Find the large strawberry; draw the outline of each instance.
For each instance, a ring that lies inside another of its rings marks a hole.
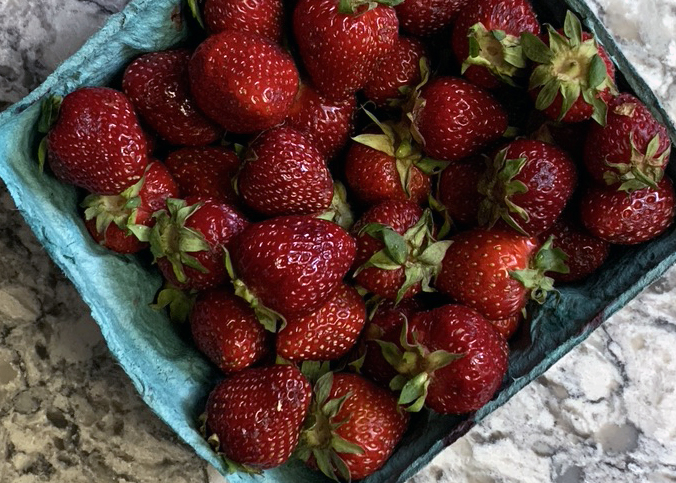
[[[60,107],[58,118],[47,134],[47,148],[49,165],[55,176],[63,181],[83,188],[92,193],[106,195],[117,195],[138,181],[142,176],[149,161],[146,137],[135,114],[133,106],[127,97],[121,92],[106,87],[84,87],[76,90],[64,97]]]
[[[401,0],[300,0],[295,7],[293,15],[293,31],[304,65],[318,91],[327,98],[334,100],[342,100],[350,97],[367,83],[378,60],[394,48],[398,30],[398,21],[394,10],[387,5],[401,4]]]
[[[288,126],[281,126],[266,132],[256,139],[249,149],[237,177],[237,190],[248,207],[263,215],[270,217],[284,215],[307,215],[323,212],[330,206],[333,196],[333,181],[326,165],[326,160],[319,151],[303,134]]]
[[[294,62],[289,54],[273,42],[258,35],[236,31],[228,30],[209,37],[197,47],[190,61],[189,68],[191,91],[199,107],[204,113],[229,131],[237,133],[251,133],[273,127],[284,120],[298,90],[299,78]]]
[[[418,36],[429,36],[441,30],[452,23],[453,19],[457,16],[463,6],[467,4],[469,0],[407,0],[395,7],[401,26],[402,30],[410,34]]]
[[[188,73],[188,66],[191,54],[187,48],[144,54],[129,65],[125,71],[122,83],[123,90],[133,104],[141,118],[161,137],[173,145],[206,145],[215,141],[222,135],[222,129],[198,110],[190,92]]]
[[[282,37],[284,6],[282,0],[208,0],[204,3],[203,12],[204,22],[211,35],[227,30],[233,30],[256,34],[279,43]]]
[[[217,446],[218,451],[229,460],[253,469],[267,469],[281,465],[289,459],[298,443],[301,429],[311,403],[312,389],[309,383],[300,371],[292,366],[277,365],[263,368],[248,368],[229,377],[219,383],[209,396],[206,407],[206,428],[212,442]]]
[[[657,183],[662,179],[671,151],[671,143],[666,128],[656,120],[645,105],[631,94],[624,93],[611,100],[608,106],[607,124],[603,126],[594,123],[590,128],[584,151],[584,161],[588,172],[597,182],[617,186],[619,190],[628,191],[650,187],[655,188]]]

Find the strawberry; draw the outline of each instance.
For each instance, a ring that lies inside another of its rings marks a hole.
[[[237,189],[246,205],[258,213],[270,217],[284,215],[303,215],[319,213],[329,209],[333,196],[333,182],[324,157],[304,135],[289,126],[281,126],[268,131],[256,139],[249,149],[237,177]]]
[[[394,450],[408,426],[409,415],[398,408],[396,398],[389,390],[380,387],[359,375],[350,373],[342,373],[334,374],[329,372],[318,380],[314,389],[314,396],[309,416],[302,434],[297,455],[312,467],[318,467],[325,475],[336,480],[352,481],[364,478],[382,467]]]
[[[445,208],[448,214],[453,221],[465,226],[472,227],[477,226],[479,210],[483,197],[478,190],[478,186],[486,171],[486,162],[481,156],[474,156],[449,164],[441,173],[438,184],[438,200]]]
[[[95,240],[107,248],[116,252],[126,254],[135,253],[145,248],[148,244],[142,242],[129,231],[129,225],[153,226],[155,220],[151,217],[153,213],[164,208],[166,199],[177,197],[179,193],[178,186],[166,167],[160,161],[152,161],[147,167],[144,176],[136,183],[118,195],[90,195],[85,198],[81,205],[85,210],[85,219],[88,230]]]
[[[218,443],[219,451],[229,460],[254,469],[267,469],[281,465],[289,459],[298,443],[301,429],[309,408],[312,396],[312,387],[300,371],[292,366],[277,365],[263,368],[249,368],[234,374],[220,382],[209,395],[206,407],[206,421],[207,431],[213,435],[209,439]]]
[[[122,83],[123,90],[134,106],[139,116],[162,138],[173,145],[206,145],[218,140],[222,133],[222,129],[198,110],[190,92],[188,73],[188,68],[191,52],[187,49],[178,49],[144,54],[131,63],[124,72]]]
[[[610,101],[606,126],[593,124],[590,128],[584,151],[585,168],[596,182],[618,187],[619,190],[628,191],[650,187],[655,188],[657,183],[662,179],[671,151],[671,144],[666,127],[660,124],[641,101],[630,94],[624,93]]]
[[[566,152],[550,144],[534,140],[520,139],[509,144],[496,155],[492,163],[479,184],[479,192],[486,197],[480,206],[479,217],[479,224],[493,226],[499,219],[525,236],[535,236],[548,229],[556,222],[574,191],[577,183],[577,177],[575,165]]]
[[[505,340],[509,340],[515,333],[518,329],[523,319],[523,313],[518,313],[510,317],[504,319],[494,320],[488,320],[494,328]]]
[[[353,129],[354,119],[356,108],[356,99],[353,95],[343,101],[332,101],[319,94],[314,88],[305,83],[301,83],[298,93],[288,113],[286,123],[302,133],[311,141],[327,160],[333,159],[346,144]]]
[[[209,37],[198,46],[190,60],[189,71],[191,90],[199,108],[208,116],[227,130],[237,133],[251,133],[273,127],[284,120],[298,90],[299,78],[293,60],[289,54],[273,42],[258,35],[236,31],[228,30]]]
[[[350,98],[367,83],[378,60],[393,49],[396,41],[398,29],[398,21],[394,10],[387,5],[401,4],[400,0],[299,0],[293,12],[293,32],[305,67],[316,89],[328,99],[339,101]]]
[[[166,166],[173,176],[180,188],[182,196],[202,196],[212,198],[223,203],[232,204],[237,203],[237,196],[232,185],[232,180],[240,167],[240,161],[235,152],[228,148],[215,146],[204,146],[202,147],[186,147],[169,153],[165,161]]]
[[[467,3],[458,15],[453,27],[452,46],[455,56],[462,64],[463,75],[472,83],[488,89],[498,88],[502,82],[516,86],[520,78],[526,77],[527,60],[522,51],[520,37],[523,32],[528,32],[534,35],[540,35],[540,26],[529,0],[482,0]]]
[[[565,256],[560,250],[552,249],[550,241],[540,248],[537,239],[524,236],[511,231],[474,229],[451,237],[452,244],[445,257],[435,285],[437,289],[460,303],[476,310],[489,320],[496,320],[508,318],[523,310],[529,298],[543,304],[547,291],[553,289],[553,280],[544,273],[551,271],[565,272],[567,268],[564,263]]]
[[[202,353],[224,373],[232,373],[244,369],[264,357],[268,352],[268,333],[258,321],[254,312],[244,300],[234,294],[230,287],[220,287],[206,290],[199,294],[193,306],[189,316],[190,326],[194,342],[198,349]]]
[[[441,30],[452,23],[464,5],[468,4],[468,0],[407,0],[395,7],[401,26],[402,30],[410,34],[423,37],[429,36]]]
[[[535,101],[536,108],[542,111],[551,119],[567,122],[580,122],[592,118],[601,125],[605,124],[608,100],[618,92],[615,83],[615,68],[607,53],[592,35],[583,31],[579,19],[569,11],[566,16],[564,30],[558,31],[548,25],[548,44],[544,43],[540,38],[527,32],[522,33],[522,48],[527,58],[533,61],[535,66],[530,78],[529,90]]]
[[[58,118],[47,134],[47,148],[49,165],[56,177],[63,181],[83,188],[92,193],[104,195],[117,195],[141,179],[149,161],[146,137],[135,114],[133,106],[127,97],[121,92],[106,87],[84,87],[76,90],[64,97],[60,107]]]
[[[421,291],[431,291],[430,282],[437,274],[449,242],[435,242],[434,237],[434,225],[430,210],[423,211],[417,204],[410,201],[398,201],[390,200],[374,206],[366,212],[353,228],[357,242],[357,252],[354,262],[355,273],[354,277],[357,283],[368,291],[386,299],[401,300],[415,295]]]
[[[507,112],[489,92],[462,79],[450,77],[437,77],[422,88],[416,106],[410,114],[413,132],[424,147],[425,153],[431,157],[448,161],[455,161],[478,153],[491,143],[501,138],[508,126]]]
[[[334,291],[332,296],[317,311],[305,316],[288,318],[286,327],[277,334],[276,344],[277,354],[287,360],[295,362],[308,360],[315,361],[321,361],[338,359],[344,355],[354,346],[366,320],[366,308],[363,300],[355,289],[343,283]]]
[[[583,196],[580,207],[582,221],[587,230],[593,235],[612,244],[631,245],[645,242],[658,236],[667,230],[673,222],[675,211],[675,196],[672,182],[668,177],[664,177],[657,185],[656,189],[646,188],[628,193],[613,190],[608,188],[590,187]]]
[[[206,0],[203,9],[204,22],[209,33],[213,35],[226,30],[232,30],[255,34],[259,35],[277,43],[281,43],[284,11],[283,0]]]

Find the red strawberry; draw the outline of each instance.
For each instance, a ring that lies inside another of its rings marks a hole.
[[[410,417],[397,406],[396,397],[389,391],[356,374],[348,373],[328,374],[317,381],[311,411],[299,447],[298,456],[312,467],[317,467],[326,475],[336,480],[354,481],[364,478],[383,466],[404,434]]]
[[[401,24],[401,29],[410,34],[418,36],[429,36],[439,31],[450,24],[460,11],[462,7],[468,3],[468,0],[407,0],[395,7],[397,15]]]
[[[118,195],[89,195],[83,201],[81,206],[85,209],[86,226],[95,240],[110,250],[126,254],[135,253],[145,248],[147,243],[142,242],[129,231],[129,225],[153,226],[155,220],[152,217],[153,213],[164,208],[166,199],[177,197],[179,193],[178,186],[165,166],[160,161],[154,161],[149,164],[143,177],[136,183]]]
[[[293,16],[293,31],[304,64],[317,90],[329,100],[342,100],[350,98],[356,91],[364,87],[371,76],[374,66],[378,60],[394,48],[398,30],[398,21],[394,10],[386,5],[396,4],[398,0],[377,0],[378,5],[371,8],[376,2],[362,1],[314,0],[300,0],[296,5]]]
[[[227,30],[233,30],[260,35],[278,43],[282,40],[282,34],[284,7],[282,0],[206,0],[203,9],[204,22],[211,35]]]
[[[587,170],[594,180],[600,183],[616,186],[621,190],[628,191],[653,187],[662,179],[671,151],[671,144],[666,127],[660,124],[641,101],[630,94],[624,92],[610,102],[605,128],[595,123],[590,128],[584,152],[584,160]]]
[[[419,136],[426,154],[434,158],[449,161],[456,161],[479,152],[491,143],[501,138],[508,126],[507,112],[490,93],[459,78],[447,77],[437,77],[422,88],[418,102],[411,115],[414,130]]]
[[[524,235],[535,236],[550,228],[557,220],[574,191],[577,184],[577,177],[575,165],[566,152],[550,144],[533,140],[521,139],[512,142],[495,156],[492,167],[488,169],[479,185],[479,191],[486,197],[480,206],[479,219],[480,224],[492,226],[500,220]]]
[[[270,217],[284,215],[306,215],[320,213],[327,210],[333,198],[333,182],[324,157],[304,135],[289,126],[281,126],[266,132],[256,139],[249,149],[237,177],[237,189],[247,206],[261,214]]]
[[[590,187],[583,196],[580,209],[583,223],[589,232],[593,235],[612,244],[631,245],[645,242],[654,238],[666,231],[673,222],[675,211],[675,197],[673,185],[669,178],[665,177],[657,185],[657,189],[647,188],[627,193],[606,188]]]
[[[289,459],[299,441],[301,427],[306,417],[311,401],[312,389],[309,383],[298,369],[292,366],[277,365],[263,368],[248,368],[229,377],[219,383],[209,396],[206,407],[206,423],[208,432],[216,436],[220,444],[219,450],[229,460],[256,469],[267,469],[281,465]]]
[[[254,34],[228,30],[209,37],[197,47],[190,61],[189,70],[191,90],[199,108],[208,116],[229,131],[237,133],[251,133],[273,127],[284,120],[296,94],[299,82],[298,74],[291,56],[279,46],[269,40]]]
[[[545,272],[567,270],[562,260],[566,258],[560,251],[552,250],[550,243],[546,244],[538,251],[539,244],[536,239],[523,236],[510,231],[476,229],[458,234],[451,238],[452,244],[445,257],[435,285],[438,290],[462,304],[475,309],[489,320],[497,320],[510,317],[521,311],[525,306],[529,297],[541,303],[543,302],[547,291],[553,289],[553,282],[551,278],[544,276]]]
[[[355,289],[343,283],[333,293],[330,299],[318,310],[308,315],[300,317],[287,319],[287,325],[277,334],[276,347],[278,355],[287,360],[295,362],[308,360],[315,361],[322,361],[338,359],[344,355],[354,346],[366,320],[366,308],[363,300]]]
[[[200,293],[193,306],[189,316],[191,332],[195,344],[200,351],[223,372],[230,373],[242,370],[264,357],[269,352],[268,333],[259,322],[253,310],[244,300],[234,294],[231,288],[221,287],[207,290]]]
[[[57,121],[51,128],[47,136],[48,159],[50,167],[57,178],[63,181],[83,188],[92,193],[104,195],[117,195],[138,181],[142,176],[149,161],[146,137],[134,112],[133,106],[127,97],[121,92],[106,87],[88,87],[75,90],[63,98]]]
[[[469,2],[460,12],[454,24],[453,31],[452,45],[456,58],[461,62],[464,76],[473,83],[488,89],[495,89],[501,85],[501,81],[515,86],[520,77],[526,77],[527,61],[523,53],[520,41],[520,37],[523,32],[528,32],[534,35],[540,35],[540,26],[529,0],[481,0],[476,2]]]
[[[212,198],[224,203],[233,204],[237,203],[237,196],[232,185],[232,180],[238,171],[240,164],[239,158],[231,149],[215,146],[206,146],[202,147],[186,147],[170,153],[164,162],[179,186],[182,196],[202,196]]]
[[[218,140],[222,133],[222,129],[198,110],[190,92],[188,74],[188,66],[191,54],[187,48],[144,54],[129,65],[125,71],[122,83],[123,90],[133,104],[140,117],[161,137],[171,144],[180,145],[206,145]]]
[[[479,183],[486,171],[486,162],[482,157],[474,156],[449,164],[440,175],[438,187],[438,200],[446,209],[448,214],[453,221],[469,227],[477,226],[479,209],[483,197],[478,190]]]
[[[356,99],[353,95],[343,101],[330,101],[321,95],[313,88],[306,84],[301,84],[297,96],[288,113],[286,123],[304,134],[317,147],[327,160],[333,159],[346,144],[353,129],[354,117],[356,109]]]

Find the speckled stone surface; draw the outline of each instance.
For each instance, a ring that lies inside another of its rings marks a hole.
[[[112,359],[86,306],[35,240],[0,183],[0,483],[30,483],[44,481],[60,483],[133,483],[167,481],[174,483],[220,483],[224,481],[177,439],[140,400],[126,376]],[[674,268],[598,330],[585,342],[472,431],[440,455],[410,483],[452,482],[456,483],[525,482],[541,483],[676,482],[676,278]],[[0,109],[20,99],[86,40],[110,15],[124,7],[128,0],[0,0]],[[672,0],[593,0],[591,4],[618,39],[625,52],[676,119],[676,3]]]

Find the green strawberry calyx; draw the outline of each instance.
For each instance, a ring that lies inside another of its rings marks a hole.
[[[514,79],[520,77],[525,77],[525,69],[527,65],[527,60],[523,52],[520,37],[511,35],[501,30],[489,30],[480,22],[470,27],[468,32],[469,54],[463,63],[461,73],[464,73],[471,65],[485,67],[496,77],[508,85],[516,86]]]
[[[553,246],[554,237],[552,235],[542,246],[530,262],[530,268],[517,271],[510,271],[509,275],[523,284],[524,287],[529,290],[531,299],[535,301],[539,304],[543,304],[546,300],[548,293],[554,290],[554,280],[546,275],[547,272],[555,272],[565,274],[569,273],[569,268],[565,262],[569,259],[568,255],[559,248]]]
[[[258,475],[263,474],[261,470],[253,467],[238,463],[228,458],[221,450],[221,445],[219,437],[215,433],[209,434],[207,423],[207,416],[206,412],[200,415],[198,419],[198,425],[200,433],[210,446],[215,453],[220,457],[225,464],[229,473],[238,473],[240,472],[252,475]]]
[[[178,324],[182,324],[188,321],[190,312],[194,304],[198,292],[194,290],[185,291],[173,285],[169,282],[165,280],[165,285],[158,291],[154,303],[150,304],[150,307],[157,311],[167,309],[171,322]]]
[[[649,142],[644,153],[639,150],[636,145],[633,131],[630,136],[631,155],[627,163],[612,163],[606,160],[606,165],[613,169],[604,173],[604,180],[609,185],[621,183],[618,190],[629,192],[649,188],[657,189],[657,184],[663,179],[665,167],[669,160],[672,146],[667,147],[662,153],[658,154],[661,141],[660,135],[656,134]]]
[[[344,185],[339,180],[334,180],[334,193],[330,207],[326,212],[317,215],[317,218],[333,222],[337,224],[349,232],[354,223],[354,215],[347,198],[347,191]]]
[[[379,5],[393,7],[402,3],[405,0],[339,0],[338,7],[338,12],[342,14],[353,15],[357,15],[362,14],[377,7]]]
[[[56,123],[63,97],[59,96],[49,96],[42,101],[41,108],[41,113],[37,123],[37,131],[42,134],[45,134],[40,143],[38,149],[38,156],[39,170],[42,174],[47,158],[47,154],[48,150],[47,145],[47,136],[52,126]]]

